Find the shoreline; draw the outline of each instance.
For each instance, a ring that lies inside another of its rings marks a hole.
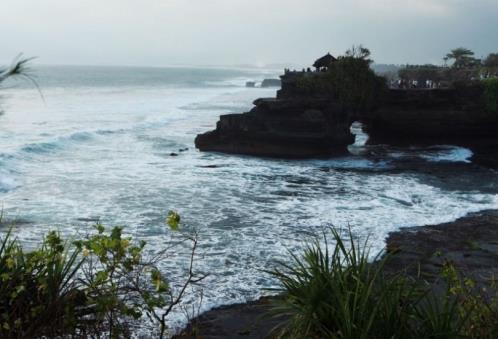
[[[386,239],[386,253],[392,253],[392,258],[386,266],[386,272],[397,272],[405,269],[408,275],[415,276],[420,272],[422,277],[430,282],[439,271],[445,262],[450,261],[458,271],[472,278],[480,285],[487,285],[492,277],[498,277],[498,209],[487,210],[469,213],[465,216],[454,221],[440,224],[409,227],[402,227],[398,231],[389,233]],[[203,338],[244,338],[255,339],[268,337],[268,333],[282,320],[264,316],[271,307],[271,301],[277,297],[264,297],[254,301],[218,307],[206,312],[191,320],[182,332],[172,338],[195,338],[199,335]]]

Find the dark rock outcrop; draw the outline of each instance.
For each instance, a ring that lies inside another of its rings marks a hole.
[[[484,99],[484,88],[478,83],[461,87],[445,89],[397,89],[389,90],[385,95],[379,108],[360,117],[369,136],[368,144],[411,145],[422,145],[451,144],[469,148],[474,154],[471,160],[484,166],[498,168],[498,113],[487,111]]]
[[[202,151],[212,151],[270,157],[295,158],[323,157],[346,154],[348,145],[354,143],[354,136],[350,131],[350,116],[344,107],[323,96],[311,96],[298,91],[295,85],[295,78],[292,73],[282,76],[282,89],[278,91],[277,98],[265,98],[254,101],[255,107],[249,112],[241,114],[232,114],[222,115],[215,130],[197,136],[195,140],[196,147]],[[319,77],[319,73],[309,73]]]
[[[287,72],[281,78],[282,87],[277,93],[277,98],[269,99],[259,99],[254,102],[255,106],[251,111],[243,114],[228,114],[220,117],[216,130],[198,135],[195,141],[196,147],[202,151],[213,151],[272,157],[297,158],[324,157],[347,153],[347,146],[355,142],[349,127],[353,121],[361,121],[369,137],[369,144],[415,145],[453,144],[470,148],[474,153],[474,160],[488,166],[498,166],[498,113],[491,112],[486,108],[485,89],[481,82],[469,83],[442,89],[377,89],[373,104],[361,109],[355,108],[354,103],[345,104],[344,95],[360,100],[365,89],[360,89],[349,96],[350,90],[331,90],[331,84],[327,72]],[[345,82],[338,81],[334,87],[336,89]]]
[[[279,79],[264,79],[261,84],[261,87],[265,88],[270,87],[280,87],[281,85],[281,80]]]
[[[487,112],[483,103],[483,89],[479,84],[460,88],[446,89],[393,89],[388,91],[384,97],[380,106],[376,111],[365,114],[362,118],[366,125],[366,130],[370,137],[370,143],[374,144],[383,143],[448,143],[466,144],[470,141],[497,136],[498,120],[498,114]]]
[[[341,107],[326,100],[298,99],[276,99],[259,99],[254,102],[255,106],[249,113],[221,115],[216,130],[198,135],[195,141],[197,147],[202,151],[214,151],[272,157],[297,158],[328,156],[347,153],[347,145],[354,143],[354,137],[350,131],[350,123],[348,114]]]
[[[469,214],[455,221],[437,225],[403,228],[399,231],[390,233],[386,241],[388,251],[393,252],[386,269],[392,272],[405,270],[414,277],[420,274],[425,279],[432,280],[439,275],[444,264],[450,262],[461,273],[480,284],[492,284],[492,276],[498,276],[498,210],[488,210]],[[489,292],[493,293],[492,288]]]

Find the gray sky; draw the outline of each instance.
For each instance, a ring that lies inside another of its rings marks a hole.
[[[0,61],[5,62],[21,52],[28,56],[39,56],[39,63],[56,64],[176,65],[218,65],[288,63],[307,64],[328,51],[338,55],[354,43],[361,43],[372,50],[374,61],[381,63],[440,63],[443,55],[451,48],[462,46],[473,49],[478,57],[498,49],[498,0],[0,0]]]

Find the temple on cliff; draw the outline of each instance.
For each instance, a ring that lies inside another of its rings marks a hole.
[[[318,59],[314,62],[313,66],[316,70],[317,71],[326,71],[332,63],[336,61],[337,59],[329,53]]]

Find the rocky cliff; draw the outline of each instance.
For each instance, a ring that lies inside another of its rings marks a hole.
[[[475,155],[474,159],[488,165],[498,166],[498,113],[488,110],[484,85],[480,82],[444,89],[374,89],[374,100],[368,99],[369,106],[361,105],[362,109],[353,109],[355,102],[372,95],[362,96],[363,92],[348,89],[362,87],[350,82],[347,77],[330,86],[328,74],[323,72],[289,72],[282,76],[282,88],[278,91],[277,98],[256,100],[254,108],[248,113],[222,115],[215,130],[196,136],[196,147],[202,151],[213,151],[261,156],[292,158],[323,157],[347,153],[347,146],[355,142],[350,130],[352,121],[361,121],[368,135],[370,144],[418,145],[425,144],[455,144],[471,148]],[[347,85],[337,91],[337,83]],[[368,88],[376,86],[375,81],[368,83]]]
[[[368,112],[361,117],[366,126],[367,131],[370,137],[370,143],[448,143],[467,144],[478,139],[493,137],[497,136],[498,120],[498,114],[487,111],[484,104],[483,89],[480,83],[451,89],[392,89],[385,94],[378,109],[372,112]]]
[[[347,145],[354,143],[354,137],[350,131],[350,123],[348,114],[338,105],[325,100],[300,98],[288,99],[274,98],[276,99],[259,99],[254,102],[255,106],[249,113],[222,115],[215,130],[197,136],[195,141],[196,147],[203,151],[213,151],[273,157],[298,158],[329,156],[347,153]]]
[[[498,112],[493,112],[486,108],[486,100],[482,83],[477,83],[470,85],[447,89],[419,89],[389,90],[384,96],[378,109],[364,114],[358,118],[364,123],[365,129],[369,136],[368,144],[413,145],[452,144],[470,148],[474,154],[472,160],[477,163],[487,166],[498,168]]]

